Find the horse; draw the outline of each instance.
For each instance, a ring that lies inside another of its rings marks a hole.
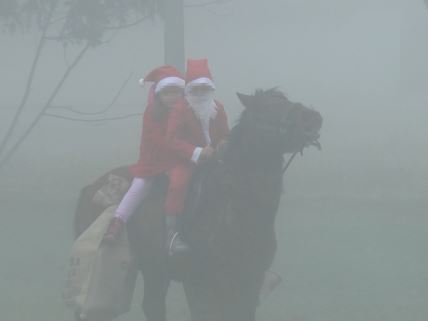
[[[274,225],[282,193],[285,154],[294,155],[310,145],[320,146],[318,140],[322,122],[320,113],[299,103],[290,101],[280,90],[274,89],[258,90],[252,95],[238,94],[239,99],[245,108],[237,122],[233,127],[227,140],[216,153],[215,157],[201,165],[194,171],[182,228],[183,237],[192,250],[188,256],[179,259],[179,278],[182,282],[191,315],[192,321],[254,321],[265,273],[271,265],[276,251],[276,241]],[[148,321],[165,321],[165,299],[171,274],[170,259],[165,251],[164,236],[165,231],[162,207],[166,184],[164,179],[160,179],[146,199],[142,212],[133,216],[128,224],[128,233],[132,250],[135,254],[144,279],[144,292],[143,309]],[[86,215],[82,210],[85,206],[79,206],[81,211],[75,214],[77,223]],[[76,234],[80,233],[84,224],[75,223]],[[90,199],[82,193],[80,200]]]

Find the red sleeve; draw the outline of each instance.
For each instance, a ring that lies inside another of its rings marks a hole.
[[[149,105],[145,111],[143,117],[143,124],[141,141],[140,152],[143,153],[147,152],[150,153],[154,153],[155,150],[166,150],[168,147],[162,133],[161,128],[162,124],[160,124],[154,121],[152,115],[152,110],[153,106]]]
[[[190,161],[196,146],[190,143],[183,138],[183,134],[185,129],[185,118],[186,108],[185,104],[182,102],[173,107],[169,114],[166,135],[166,140],[171,151],[187,161]]]

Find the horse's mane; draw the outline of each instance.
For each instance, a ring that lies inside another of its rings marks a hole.
[[[282,104],[290,102],[285,93],[276,86],[268,89],[263,89],[259,88],[254,91],[252,95],[254,101],[259,105],[258,107],[265,105],[269,105],[273,104],[277,105]],[[248,113],[248,109],[246,107],[241,113],[236,122],[235,122],[233,127],[237,126],[240,122],[245,121],[245,118]]]
[[[278,86],[276,86],[265,90],[260,88],[256,89],[254,93],[254,96],[257,97],[264,97],[268,96],[279,97],[287,99],[287,98],[284,92],[280,90]]]

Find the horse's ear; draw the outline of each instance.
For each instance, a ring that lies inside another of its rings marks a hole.
[[[240,101],[244,106],[247,109],[253,109],[255,105],[254,102],[254,97],[255,96],[242,94],[238,92],[236,93]]]

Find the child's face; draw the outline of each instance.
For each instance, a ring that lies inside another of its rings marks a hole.
[[[170,108],[182,98],[184,93],[183,89],[179,87],[173,86],[168,86],[164,88],[159,92],[159,97],[163,105],[164,105],[169,108]]]

